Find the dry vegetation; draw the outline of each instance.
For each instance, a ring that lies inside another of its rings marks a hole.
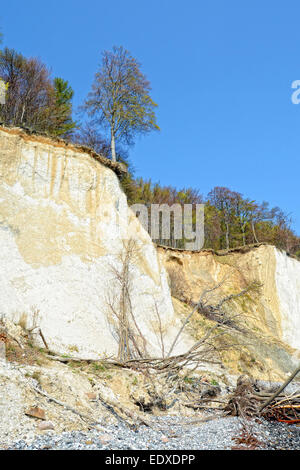
[[[230,349],[236,350],[239,346],[228,333],[233,330],[243,333],[239,319],[240,315],[234,313],[234,302],[251,291],[257,291],[260,287],[256,282],[235,293],[218,297],[217,302],[214,293],[224,285],[226,278],[203,291],[196,303],[185,297],[185,282],[179,268],[171,271],[170,280],[173,295],[188,305],[189,310],[171,344],[167,347],[159,311],[154,301],[154,313],[157,317],[160,332],[161,356],[153,357],[147,352],[147,342],[135,318],[131,300],[132,279],[131,268],[140,254],[135,242],[129,241],[120,257],[119,267],[111,267],[119,295],[106,299],[111,319],[118,337],[119,348],[117,357],[104,358],[100,361],[86,360],[72,356],[59,356],[50,350],[39,325],[39,311],[35,309],[29,326],[26,315],[21,315],[19,323],[22,333],[18,338],[10,333],[3,323],[0,329],[0,341],[6,345],[6,359],[10,362],[29,365],[49,366],[53,361],[58,361],[78,373],[88,377],[93,388],[100,383],[104,383],[119,395],[122,379],[126,383],[122,402],[98,391],[98,399],[105,408],[120,420],[126,422],[131,428],[142,424],[152,426],[144,415],[146,413],[164,413],[176,410],[181,413],[185,410],[199,410],[209,408],[223,410],[227,413],[243,417],[263,416],[271,419],[299,421],[300,395],[288,396],[281,394],[274,396],[267,390],[258,390],[255,383],[248,378],[240,378],[233,396],[227,401],[220,397],[220,388],[217,382],[200,373],[202,366],[222,363],[222,354]],[[209,325],[191,347],[181,354],[175,354],[176,347],[194,316],[209,319]],[[35,375],[30,377],[38,383],[32,383],[33,390],[40,395],[75,414],[92,425],[92,418],[47,393],[39,384],[38,369]],[[33,345],[35,334],[40,337],[45,347],[39,350]],[[251,433],[244,433],[239,439],[251,442]]]

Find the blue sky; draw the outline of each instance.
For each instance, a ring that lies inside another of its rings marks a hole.
[[[300,4],[294,1],[186,0],[141,0],[87,1],[67,0],[44,2],[35,0],[14,1],[0,9],[0,24],[4,37],[4,45],[16,49],[27,56],[37,56],[51,67],[54,76],[60,76],[68,80],[75,91],[74,105],[80,105],[89,90],[103,50],[122,44],[141,62],[143,71],[152,84],[152,96],[159,106],[157,114],[161,132],[139,138],[130,153],[137,175],[177,187],[191,186],[198,188],[204,195],[215,186],[226,186],[258,201],[267,200],[273,206],[277,205],[293,216],[295,230],[300,234],[299,194],[300,152],[300,105],[291,104],[292,82],[300,78]]]

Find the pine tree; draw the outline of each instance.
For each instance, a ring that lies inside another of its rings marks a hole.
[[[61,136],[66,138],[69,137],[76,126],[76,123],[72,119],[72,99],[74,94],[73,90],[67,81],[61,78],[57,77],[53,80],[54,92],[54,97],[55,95],[53,106],[53,125],[52,134],[57,136]]]

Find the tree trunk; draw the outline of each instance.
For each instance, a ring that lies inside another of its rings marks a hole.
[[[241,228],[242,232],[243,246],[247,245],[246,244],[245,230],[245,226],[242,226]]]
[[[111,149],[112,161],[115,162],[116,162],[116,157],[115,142],[115,138],[113,129],[111,129]]]
[[[20,122],[21,120],[21,124],[23,124],[23,120],[25,112],[25,104],[23,104],[21,117]]]
[[[273,399],[277,397],[287,386],[295,377],[300,371],[300,367],[298,367],[290,376],[278,390],[265,402],[263,404],[260,408],[259,410],[260,412],[273,401]]]
[[[228,251],[230,246],[229,241],[229,225],[230,224],[226,223],[226,248]]]
[[[251,221],[251,225],[254,238],[256,243],[259,243],[256,235],[254,223],[255,222]]]

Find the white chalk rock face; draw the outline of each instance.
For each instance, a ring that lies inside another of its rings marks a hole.
[[[293,347],[300,350],[300,265],[299,261],[288,256],[286,253],[275,250],[276,260],[276,284],[279,301],[281,316],[281,324],[283,340]]]
[[[161,329],[164,334],[166,349],[172,342],[178,328],[173,309],[165,269],[160,263],[156,250],[150,238],[128,207],[117,176],[112,170],[78,149],[48,139],[25,135],[19,131],[0,128],[0,295],[1,301],[0,314],[29,328],[36,326],[36,333],[40,327],[50,349],[56,352],[84,358],[94,358],[117,354],[120,337],[121,312],[126,310],[129,324],[127,341],[132,343],[131,335],[137,337],[136,348],[146,348],[149,354],[158,354],[161,349]],[[121,306],[121,288],[124,277],[125,257],[130,243],[131,251],[127,278],[128,294],[125,307]],[[185,346],[181,343],[177,351]]]

